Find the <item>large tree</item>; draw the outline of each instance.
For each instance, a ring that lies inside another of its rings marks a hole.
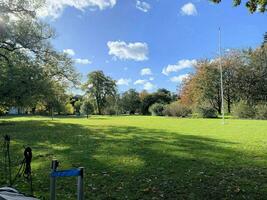
[[[87,75],[88,79],[86,83],[85,83],[83,87],[86,92],[94,99],[97,109],[98,114],[100,114],[100,115],[104,112],[102,112],[107,103],[107,100],[109,96],[115,96],[116,94],[116,83],[111,77],[107,76],[102,72],[104,71],[94,71],[90,73]]]
[[[131,114],[135,114],[140,108],[141,102],[139,95],[139,93],[135,91],[137,90],[131,89],[122,94],[121,101],[121,105],[123,109],[124,112],[127,112]]]
[[[246,3],[245,4],[247,8],[248,8],[251,13],[253,13],[257,11],[258,9],[261,12],[265,12],[266,10],[267,4],[267,0],[246,0]],[[233,0],[233,5],[235,6],[239,6],[242,2],[242,0]],[[209,0],[215,3],[219,3],[222,1],[220,0]]]
[[[171,93],[171,92],[166,89],[159,89],[155,92],[150,94],[142,93],[142,94],[141,109],[142,114],[146,115],[149,114],[149,107],[154,104],[157,103],[165,104],[169,104],[172,100],[173,99]]]
[[[7,104],[10,106],[16,106],[31,107],[39,101],[46,99],[48,100],[47,104],[51,104],[50,99],[56,99],[49,96],[53,95],[54,86],[61,87],[63,91],[70,83],[73,85],[78,84],[78,75],[74,67],[71,59],[65,54],[55,51],[51,44],[51,39],[55,38],[54,32],[49,25],[37,18],[35,11],[37,9],[41,6],[43,1],[33,0],[7,0],[3,1],[0,1],[0,63],[1,67],[0,92],[0,104]]]

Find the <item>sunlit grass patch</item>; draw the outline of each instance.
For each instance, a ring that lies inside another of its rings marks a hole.
[[[60,169],[73,168],[81,166],[85,167],[85,185],[86,199],[206,199],[264,199],[267,194],[266,182],[267,178],[267,121],[245,120],[239,120],[227,119],[223,126],[220,119],[178,119],[166,117],[126,116],[122,117],[94,116],[88,119],[71,117],[57,118],[53,120],[48,117],[9,117],[0,120],[0,135],[10,134],[12,139],[11,144],[11,150],[13,169],[14,174],[18,167],[18,160],[23,159],[23,146],[30,146],[33,150],[32,170],[33,168],[35,194],[42,199],[49,199],[49,179],[50,163],[53,158],[57,158],[60,162]],[[75,179],[60,179],[58,189],[59,199],[75,199],[76,190]],[[27,184],[20,182],[15,186],[27,193]],[[0,184],[4,186],[4,181],[1,176]]]

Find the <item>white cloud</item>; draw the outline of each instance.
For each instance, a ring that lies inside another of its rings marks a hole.
[[[154,80],[154,77],[150,77],[149,80],[152,81]]]
[[[151,8],[150,4],[146,3],[148,2],[142,1],[137,0],[136,3],[136,8],[144,12],[148,12]]]
[[[124,85],[128,86],[129,84],[130,82],[131,84],[131,79],[126,79],[122,78],[117,81],[117,85]]]
[[[138,79],[140,80],[137,80],[133,83],[136,85],[143,85],[148,81],[146,80]]]
[[[148,90],[152,90],[156,88],[156,86],[154,84],[147,80],[140,79],[134,82],[135,85],[142,85],[143,87],[143,89]]]
[[[175,76],[169,79],[173,82],[180,83],[185,79],[189,77],[189,74],[182,74],[184,75]]]
[[[88,65],[86,64],[90,64],[93,62],[87,59],[83,59],[77,58],[79,59],[75,59],[75,61],[77,64]]]
[[[109,55],[113,55],[116,58],[118,58],[122,60],[128,60],[143,61],[148,59],[147,55],[148,53],[148,45],[145,43],[136,42],[136,43],[127,43],[123,41],[109,41],[107,44],[107,45],[109,49]]]
[[[181,11],[181,13],[182,15],[195,16],[198,14],[196,7],[193,3],[190,2],[182,6]]]
[[[150,68],[143,68],[140,73],[142,76],[148,75],[152,75],[152,72]]]
[[[67,55],[74,56],[75,55],[75,51],[72,49],[65,49],[64,48],[63,53],[69,54]]]
[[[144,89],[147,90],[153,90],[155,87],[155,85],[150,82],[146,82],[144,85]]]
[[[82,11],[86,8],[98,8],[101,10],[103,10],[107,8],[111,8],[115,6],[117,0],[46,0],[46,5],[38,10],[37,11],[37,15],[40,17],[47,17],[58,18],[63,12],[66,7],[73,7]]]
[[[190,68],[198,62],[195,59],[191,60],[183,59],[183,60],[178,61],[178,63],[173,65],[168,65],[168,66],[163,68],[162,72],[164,75],[168,75],[173,72],[177,72],[184,69]]]

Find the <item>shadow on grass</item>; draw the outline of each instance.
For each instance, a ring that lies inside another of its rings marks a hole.
[[[86,170],[85,189],[87,199],[197,199],[264,199],[267,195],[267,185],[265,181],[267,177],[267,169],[260,160],[258,161],[251,155],[235,150],[234,146],[239,144],[234,142],[167,131],[156,129],[145,129],[127,126],[99,126],[64,123],[57,121],[18,121],[13,124],[0,127],[0,134],[10,134],[13,140],[11,144],[13,165],[17,164],[23,153],[23,146],[32,146],[34,157],[32,165],[34,173],[34,187],[36,196],[42,199],[49,199],[49,173],[51,160],[56,157],[61,163],[60,168],[70,168],[84,166]],[[57,187],[58,199],[75,199],[76,179],[60,179]],[[19,182],[14,186],[23,190],[27,189],[26,184]],[[2,176],[0,184],[4,184]]]

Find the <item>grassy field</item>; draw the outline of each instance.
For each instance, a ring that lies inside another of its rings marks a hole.
[[[126,117],[94,117],[89,119],[81,118],[56,118],[53,122],[50,118],[37,117],[0,118],[0,135],[10,134],[12,138],[11,148],[12,164],[16,165],[22,157],[23,145],[32,147],[34,156],[32,164],[33,168],[34,187],[35,195],[42,199],[49,199],[49,179],[50,163],[53,158],[57,158],[60,162],[60,168],[70,168],[84,166],[86,170],[85,185],[86,199],[98,200],[132,199],[225,199],[266,199],[267,195],[267,121],[228,120],[224,126],[219,119],[180,119],[160,117],[131,116]],[[75,199],[76,185],[76,179],[59,179],[57,190],[59,200],[68,199]],[[27,187],[22,181],[18,181],[15,186],[23,191],[27,191]],[[3,173],[0,173],[0,185],[4,185]]]

